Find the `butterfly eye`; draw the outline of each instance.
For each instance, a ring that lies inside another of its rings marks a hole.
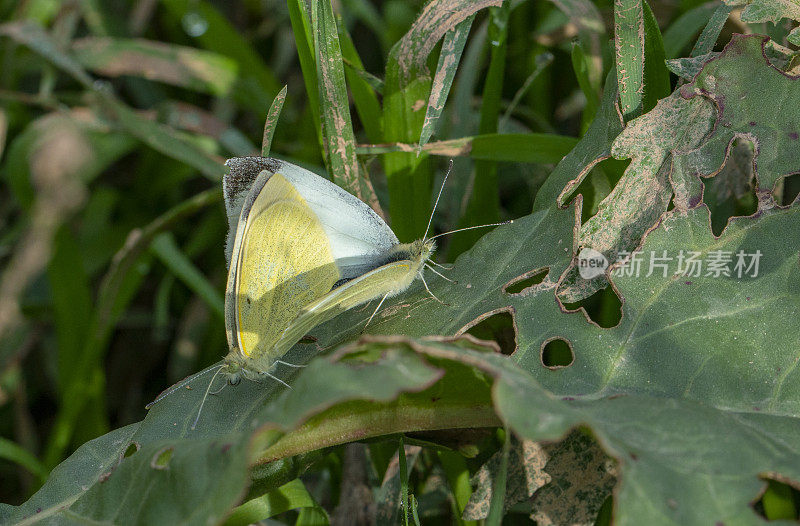
[[[240,383],[241,379],[241,377],[238,377],[238,376],[234,378],[230,378],[228,381],[229,385],[234,386],[238,385]]]

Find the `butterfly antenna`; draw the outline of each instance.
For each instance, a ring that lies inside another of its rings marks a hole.
[[[221,368],[224,364],[215,365],[201,371],[192,375],[161,393],[156,399],[146,405],[144,409],[149,409],[162,400],[176,391],[184,387],[197,378],[206,374],[216,368]]]
[[[201,413],[214,381],[217,376],[222,370],[223,366],[220,366],[212,377],[209,383],[200,405],[197,415],[191,427],[191,431],[195,429],[200,417]]]
[[[435,203],[433,207],[425,233],[423,236],[423,240],[427,239],[427,235],[431,226],[433,217],[438,205],[441,196],[447,179],[451,172],[454,164],[452,158],[449,162],[449,166],[444,178],[436,199]]]
[[[474,226],[463,228],[458,229],[447,232],[442,233],[429,238],[429,240],[432,240],[442,236],[473,229],[490,227],[503,225],[513,223],[513,220],[504,221],[496,223],[481,225]]]
[[[433,267],[426,264],[426,267],[434,273],[449,282],[454,283],[458,283],[454,280],[450,279],[434,269]]]
[[[388,294],[387,294],[383,296],[383,297],[363,328],[362,329],[362,334],[364,330],[365,330],[372,320],[377,313],[383,303],[388,296]]]

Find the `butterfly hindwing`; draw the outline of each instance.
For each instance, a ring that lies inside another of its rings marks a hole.
[[[318,299],[305,306],[283,333],[275,345],[276,351],[284,353],[295,343],[314,327],[335,317],[339,314],[358,305],[386,296],[390,297],[406,289],[417,275],[424,261],[402,260],[381,266],[341,285]]]

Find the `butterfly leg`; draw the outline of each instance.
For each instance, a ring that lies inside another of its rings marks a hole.
[[[283,364],[283,365],[295,368],[303,368],[307,366],[305,365],[301,365],[293,364],[280,360],[275,360],[274,364],[275,363]]]
[[[448,305],[441,300],[432,293],[429,288],[423,276],[420,273],[420,277],[427,291],[431,297],[440,303],[444,305]]]
[[[210,395],[216,395],[220,393],[221,391],[225,389],[225,388],[228,384],[228,382],[225,382],[218,390],[209,392]]]
[[[434,268],[426,264],[426,267],[437,275],[449,282],[453,283],[457,283],[457,281],[450,279],[434,269]]]
[[[445,270],[451,270],[453,267],[453,265],[443,265],[436,262],[431,259],[426,262],[433,265],[434,265]]]
[[[362,329],[362,333],[367,327],[375,316],[385,300],[388,296],[390,294],[386,294],[381,300],[376,308],[370,317],[365,325]]]
[[[280,379],[265,371],[261,371],[263,372],[259,373],[270,378],[282,384],[290,389],[292,389],[292,387],[288,384]]]

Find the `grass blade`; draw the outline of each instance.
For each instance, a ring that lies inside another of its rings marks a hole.
[[[316,16],[313,20],[317,63],[317,81],[321,106],[322,125],[325,148],[325,158],[328,172],[335,183],[365,201],[370,201],[371,196],[364,194],[365,185],[362,185],[355,150],[355,140],[349,108],[349,103],[336,21],[330,0],[316,0]]]
[[[501,7],[491,8],[490,23],[488,30],[488,40],[490,47],[490,58],[489,67],[484,85],[479,128],[480,135],[497,133],[506,60],[508,20],[510,12],[510,3],[506,2]],[[475,163],[473,184],[466,210],[459,223],[459,227],[493,223],[499,221],[500,207],[497,173],[498,168],[495,161],[480,160]],[[468,231],[453,239],[449,257],[454,257],[469,248],[485,231]]]
[[[589,75],[589,64],[580,42],[574,42],[572,48],[571,59],[573,68],[580,88],[586,100],[586,104],[582,113],[580,133],[582,137],[593,120],[599,106],[600,99],[599,92],[591,83]]]
[[[323,150],[323,143],[320,114],[319,91],[317,85],[317,64],[313,32],[305,1],[301,0],[288,0],[287,4],[296,48],[308,99],[308,106],[316,132],[320,150]]]
[[[709,21],[698,38],[690,54],[691,58],[703,55],[712,51],[717,40],[728,17],[732,10],[732,6],[725,4],[718,6],[712,15]]]
[[[141,39],[123,39],[88,37],[73,41],[71,50],[77,61],[85,68],[105,76],[116,77],[126,75],[137,76],[218,96],[226,96],[231,92],[238,75],[238,64],[230,58],[216,53],[188,47]]]
[[[287,92],[287,86],[284,86],[272,102],[266,118],[262,142],[261,155],[263,157],[269,157],[271,149],[273,137],[285,100]]]
[[[28,471],[36,476],[40,483],[44,482],[48,475],[48,471],[34,455],[14,442],[3,437],[0,437],[0,458],[16,463]]]
[[[405,35],[391,50],[387,62],[384,89],[384,142],[418,144],[425,115],[423,109],[430,95],[431,79],[427,70],[427,60],[433,48],[448,30],[483,8],[502,4],[497,0],[458,0],[446,5],[435,2],[428,3]],[[409,241],[421,235],[424,231],[429,217],[432,176],[430,165],[414,151],[408,153],[390,153],[384,156],[383,163],[388,182],[390,213],[393,229],[401,241]]]
[[[655,107],[658,100],[667,96],[671,93],[670,74],[666,66],[666,59],[662,36],[656,19],[649,5],[646,0],[642,0],[645,32],[644,45],[645,52],[644,75],[644,84],[643,111],[648,112]]]
[[[511,438],[510,431],[505,430],[505,439],[503,444],[501,462],[497,473],[492,485],[492,493],[489,513],[485,521],[486,526],[500,526],[505,512],[505,496],[506,490]]]
[[[295,479],[260,497],[248,501],[235,508],[231,514],[224,523],[225,526],[244,526],[258,522],[293,509],[304,508],[313,508],[317,506],[313,498],[309,493],[300,479]]]
[[[445,104],[448,96],[474,19],[474,15],[472,15],[447,32],[444,38],[437,68],[433,81],[419,141],[419,151],[428,141],[432,135]]]
[[[375,83],[376,79],[364,70],[362,62],[348,32],[340,20],[339,25],[339,35],[343,59],[345,63],[345,77],[350,89],[355,107],[367,138],[371,142],[380,142],[382,137],[382,110],[376,93],[377,89]]]
[[[553,134],[531,133],[509,134],[495,133],[449,140],[429,142],[421,149],[427,154],[450,158],[457,157],[468,157],[477,160],[550,164],[558,163],[578,142],[577,138]],[[401,143],[393,144],[361,145],[356,148],[359,155],[374,155],[413,151],[417,145]]]
[[[694,38],[705,26],[713,14],[721,4],[720,0],[715,0],[694,8],[684,13],[670,24],[663,34],[665,52],[666,58],[675,58],[680,56]]]
[[[157,236],[150,245],[151,252],[174,274],[191,290],[201,298],[211,309],[215,314],[224,319],[224,301],[218,291],[197,268],[178,246],[172,234],[166,232]]]
[[[621,109],[626,122],[653,108],[656,101],[669,93],[669,73],[666,68],[663,42],[658,26],[646,0],[616,0],[614,13],[616,66]]]
[[[552,63],[554,59],[554,55],[549,52],[543,52],[536,56],[535,61],[535,69],[526,79],[522,85],[517,91],[508,106],[499,124],[499,129],[503,129],[513,114],[519,103],[526,94],[533,83],[543,70]]]

